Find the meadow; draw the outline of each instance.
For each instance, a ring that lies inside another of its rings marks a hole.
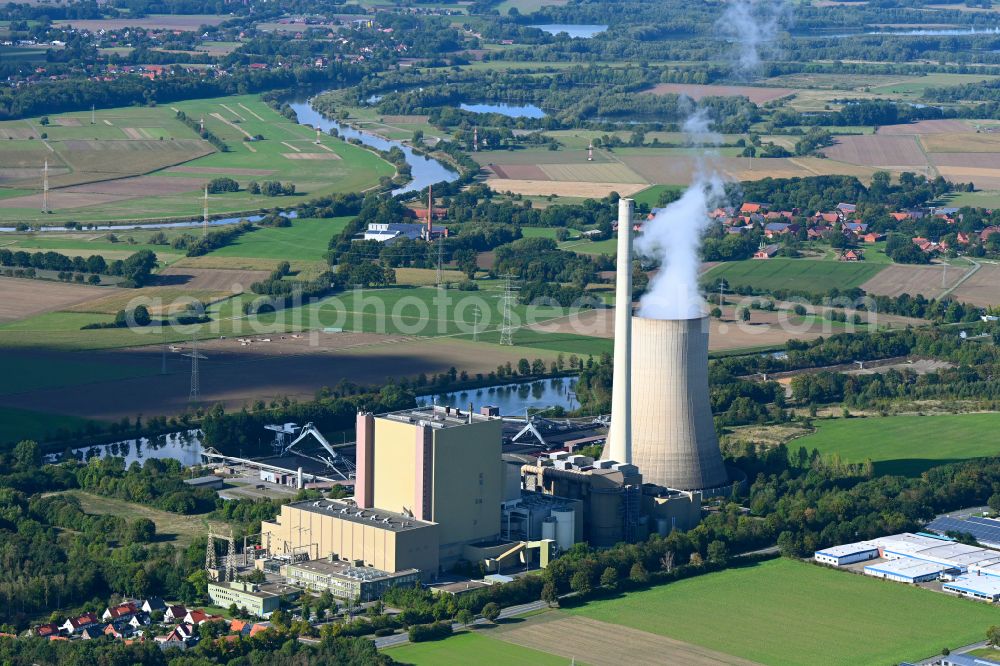
[[[790,447],[796,450],[800,445],[810,451],[815,448],[823,455],[838,455],[844,462],[857,463],[869,459],[873,461],[876,475],[888,474],[914,476],[934,466],[972,458],[1000,455],[995,429],[1000,428],[1000,413],[974,413],[953,415],[872,417],[813,421],[817,432],[791,442]]]
[[[731,288],[749,286],[762,290],[794,289],[825,294],[833,285],[843,290],[858,287],[881,271],[886,265],[863,262],[853,263],[834,261],[818,261],[803,259],[774,258],[769,260],[752,260],[722,263],[709,270],[701,280],[706,284],[717,284],[720,279],[726,279]]]
[[[225,523],[218,521],[210,521],[201,516],[183,515],[165,511],[115,498],[102,496],[74,489],[65,493],[78,499],[85,513],[101,515],[106,514],[126,515],[133,519],[138,518],[146,518],[152,520],[156,526],[157,542],[167,542],[185,548],[198,538],[203,537],[210,524],[219,534],[225,534],[229,527]]]
[[[297,260],[302,261],[323,261],[330,239],[344,229],[352,217],[341,217],[325,219],[292,219],[290,227],[259,228],[249,233],[243,234],[230,244],[211,252],[212,257],[239,257],[272,259],[276,262]]]
[[[888,664],[935,655],[943,647],[965,645],[982,639],[987,628],[996,622],[995,608],[898,583],[887,582],[786,559],[778,559],[747,567],[730,569],[609,599],[589,602],[568,612],[582,616],[673,638],[774,666],[799,664],[859,666],[866,664]]]

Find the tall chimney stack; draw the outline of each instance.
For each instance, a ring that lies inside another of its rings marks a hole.
[[[634,200],[623,198],[619,202],[616,271],[614,366],[611,422],[608,439],[602,457],[624,463],[631,463],[631,344],[632,288],[631,270],[632,258],[632,231],[634,208]]]

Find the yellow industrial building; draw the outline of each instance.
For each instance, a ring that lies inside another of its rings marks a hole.
[[[299,502],[283,506],[275,522],[262,522],[262,541],[272,556],[285,556],[295,560],[333,557],[390,572],[417,568],[425,581],[462,559],[466,545],[495,542],[499,539],[502,476],[500,419],[448,408],[424,407],[376,416],[365,412],[357,416],[356,494],[354,502],[329,500]]]
[[[285,505],[274,522],[262,522],[262,542],[271,556],[284,557],[290,561],[313,560],[333,556],[337,559],[390,572],[408,569],[419,569],[426,578],[432,577],[439,569],[438,536],[439,526],[404,515],[380,510],[361,509],[352,503],[335,500],[303,501]]]

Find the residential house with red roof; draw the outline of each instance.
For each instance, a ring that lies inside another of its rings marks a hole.
[[[101,619],[105,621],[112,621],[133,616],[140,611],[138,607],[134,602],[127,602],[114,607],[110,607],[102,614]]]
[[[80,632],[87,628],[92,627],[100,623],[98,617],[92,613],[88,613],[72,618],[67,619],[62,626],[62,630],[68,634],[75,634]]]

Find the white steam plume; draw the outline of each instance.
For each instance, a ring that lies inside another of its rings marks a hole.
[[[732,0],[717,23],[720,33],[728,38],[734,50],[734,68],[739,75],[751,76],[757,72],[761,61],[761,50],[774,44],[782,23],[789,13],[787,4],[780,0]]]
[[[699,290],[700,248],[703,236],[711,221],[708,214],[710,208],[721,204],[725,197],[723,182],[716,172],[701,162],[697,169],[692,183],[679,199],[666,206],[644,225],[642,233],[635,239],[634,248],[638,255],[659,260],[660,268],[640,301],[639,316],[656,319],[691,319],[703,316],[703,301]],[[721,137],[709,131],[707,116],[703,110],[689,118],[683,127],[691,142],[705,147],[707,155],[713,151],[707,146],[720,144]]]

